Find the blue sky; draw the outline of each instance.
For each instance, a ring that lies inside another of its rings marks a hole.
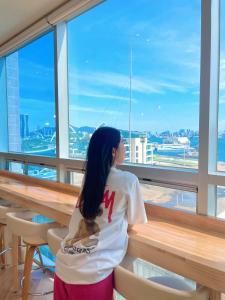
[[[131,130],[149,131],[176,130],[182,128],[198,129],[199,99],[200,45],[200,0],[191,1],[185,0],[156,1],[142,0],[108,0],[68,23],[69,79],[70,113],[70,123],[76,126],[98,126],[103,123],[123,129],[128,129],[130,96],[130,82],[132,86],[131,109]],[[19,50],[20,88],[20,101],[21,113],[28,113],[30,117],[30,128],[33,129],[47,122],[54,126],[54,65],[53,32],[48,34]],[[225,113],[223,102],[225,102],[224,84],[225,80],[224,75],[225,64],[224,53],[225,49],[222,45],[221,62],[221,81],[220,129],[225,128],[225,122],[222,117]],[[223,37],[225,26],[221,26]],[[132,65],[132,77],[130,81],[130,73]],[[225,14],[222,21],[225,23]]]
[[[136,1],[129,1],[109,0],[69,23],[69,75],[71,107],[70,120],[76,125],[83,123],[86,117],[86,125],[97,126],[103,123],[121,128],[128,129],[130,89],[130,53],[132,48],[132,88],[131,129],[136,130],[150,130],[154,131],[168,129],[175,130],[181,128],[188,128],[197,129],[198,125],[199,98],[200,26],[200,1],[148,1],[144,0]]]

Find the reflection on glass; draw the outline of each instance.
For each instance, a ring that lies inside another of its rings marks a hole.
[[[8,171],[15,173],[22,174],[24,174],[24,165],[23,163],[15,162],[10,162],[9,160],[8,165]]]
[[[56,181],[57,177],[57,174],[55,169],[44,167],[42,166],[28,165],[28,175],[36,178],[43,179],[47,180]]]

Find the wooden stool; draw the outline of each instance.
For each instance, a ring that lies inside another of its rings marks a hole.
[[[132,300],[147,300],[151,299],[158,300],[207,300],[209,299],[209,292],[207,288],[201,287],[194,291],[182,291],[145,279],[138,277],[133,273],[127,270],[120,266],[117,266],[114,271],[114,278],[115,288],[117,292],[127,299]]]
[[[7,224],[14,236],[22,236],[24,242],[27,246],[26,256],[25,260],[24,271],[22,290],[22,300],[27,300],[29,294],[32,295],[29,291],[31,271],[32,271],[33,258],[35,250],[39,247],[47,244],[47,231],[49,228],[59,226],[59,224],[54,222],[41,224],[32,222],[32,218],[38,214],[27,210],[26,212],[11,212],[6,214]],[[50,292],[44,293],[35,293],[35,295],[45,295]]]
[[[6,213],[11,212],[15,212],[23,210],[24,212],[24,209],[20,207],[14,206],[9,202],[1,200],[0,204],[0,267],[3,268],[6,266],[6,261],[5,254],[9,251],[13,249],[9,247],[5,248],[5,229],[7,225],[6,214]]]

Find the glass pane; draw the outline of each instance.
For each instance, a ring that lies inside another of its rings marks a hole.
[[[8,165],[8,171],[15,173],[22,174],[24,174],[24,165],[23,163],[15,162],[10,162],[9,160]]]
[[[196,212],[196,206],[197,194],[193,192],[182,191],[180,190],[156,186],[145,184],[141,184],[141,188],[144,199],[147,203],[153,204],[165,207],[170,208],[188,211],[191,212]]]
[[[42,166],[28,165],[28,175],[34,177],[38,178],[43,179],[54,181],[56,181],[57,177],[57,173],[55,169],[51,168],[44,167]]]
[[[70,157],[85,158],[87,145],[91,135],[96,128],[103,125],[113,126],[121,130],[123,136],[127,141],[127,162],[193,168],[198,168],[199,79],[200,59],[200,13],[201,9],[200,0],[194,1],[182,0],[160,1],[132,0],[128,2],[117,0],[108,0],[91,10],[68,22],[69,109],[70,129]],[[135,150],[137,145],[143,144],[142,149]]]
[[[85,174],[73,171],[68,171],[69,181],[70,184],[75,185],[81,187],[84,175]]]
[[[218,218],[225,219],[225,187],[223,186],[217,186],[217,210],[216,215]]]
[[[15,52],[6,57],[6,76],[7,88],[8,120],[9,151],[14,152],[22,152],[36,155],[55,156],[55,149],[56,145],[55,134],[55,94],[54,71],[54,33],[50,32],[32,42]]]
[[[220,80],[219,99],[219,112],[218,133],[218,152],[217,154],[218,162],[217,166],[219,171],[225,171],[225,1],[223,0],[221,2],[221,8],[220,13],[221,11],[220,37],[221,35],[220,44],[220,49],[221,47],[220,56]]]

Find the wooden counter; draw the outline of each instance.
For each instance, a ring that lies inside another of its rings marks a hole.
[[[183,214],[190,224],[178,223],[177,220],[173,223],[171,217],[166,216],[164,221],[151,216],[150,221],[144,225],[136,225],[130,235],[128,251],[130,255],[136,256],[196,281],[200,284],[204,285],[213,290],[211,299],[220,299],[220,292],[225,292],[225,223],[208,217],[196,216],[176,212],[175,215]],[[57,183],[51,183],[25,176],[12,174],[5,171],[0,171],[0,197],[7,199],[54,219],[64,225],[68,225],[79,191],[79,188]],[[199,221],[204,228],[199,228],[193,224]],[[219,231],[209,230],[212,226]],[[169,211],[164,208],[164,212]],[[192,227],[189,225],[193,223]]]
[[[17,204],[25,207],[53,219],[62,224],[67,226],[69,222],[71,216],[76,202],[79,191],[78,187],[69,186],[69,185],[41,180],[27,176],[15,174],[10,173],[6,171],[0,171],[0,197],[8,200],[12,201]]]

